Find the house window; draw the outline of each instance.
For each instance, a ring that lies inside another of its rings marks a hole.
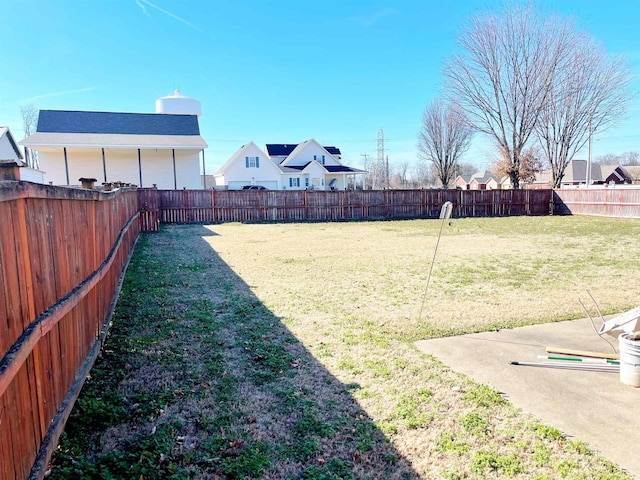
[[[259,157],[247,157],[249,156],[245,157],[245,164],[246,168],[259,168]]]
[[[325,165],[325,155],[322,155],[322,165]]]
[[[300,178],[294,177],[290,177],[289,180],[289,186],[292,187],[299,187],[300,185]]]
[[[305,179],[305,187],[308,188],[309,186],[309,179],[307,176]]]

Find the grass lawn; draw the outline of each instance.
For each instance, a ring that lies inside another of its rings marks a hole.
[[[440,220],[350,223],[164,226],[159,234],[142,235],[130,266],[103,354],[92,371],[64,433],[49,478],[152,479],[156,478],[385,479],[423,478],[622,479],[631,478],[576,440],[522,413],[492,389],[457,374],[432,357],[420,353],[413,345],[415,340],[585,316],[579,298],[596,314],[586,290],[590,291],[604,314],[635,307],[640,276],[640,221],[582,217],[488,218],[455,220],[443,230],[428,289],[426,285],[441,224]]]

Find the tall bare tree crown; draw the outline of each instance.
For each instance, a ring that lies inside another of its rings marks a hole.
[[[471,17],[463,27],[458,37],[458,51],[444,64],[445,91],[448,98],[458,102],[475,129],[491,137],[501,154],[509,159],[512,185],[517,188],[520,180],[521,156],[528,145],[538,142],[544,130],[558,131],[551,119],[555,111],[563,115],[565,122],[600,128],[621,112],[626,94],[621,87],[628,77],[625,67],[619,60],[603,62],[601,50],[595,49],[587,34],[578,32],[573,21],[538,10],[531,2],[523,5],[510,4],[500,13],[486,11]],[[571,144],[553,147],[563,149],[579,146],[581,140],[565,135]],[[551,163],[554,156],[548,151],[555,139],[548,134],[549,148],[542,148]],[[577,113],[574,102],[589,106]],[[610,109],[611,113],[604,115],[596,114]]]

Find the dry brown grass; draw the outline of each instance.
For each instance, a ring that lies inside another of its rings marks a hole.
[[[424,292],[441,222],[433,221],[275,225],[219,225],[206,227],[215,234],[204,239],[273,314],[277,315],[321,365],[344,384],[359,384],[353,395],[422,478],[437,478],[445,472],[471,475],[469,455],[436,448],[445,432],[458,432],[460,419],[479,408],[463,400],[464,394],[475,387],[433,359],[422,356],[410,343],[417,339],[584,316],[577,298],[588,299],[585,290],[589,289],[606,313],[627,308],[637,302],[637,290],[629,287],[640,281],[640,265],[630,259],[638,258],[640,225],[635,221],[572,217],[550,218],[460,219],[445,227],[437,253],[429,290]],[[507,407],[493,405],[478,415],[489,425],[484,435],[461,434],[470,452],[488,450],[517,453],[527,467],[521,478],[530,478],[537,471],[530,458],[536,443],[543,441],[526,429],[530,420]],[[553,458],[567,456],[584,468],[597,470],[591,458],[575,460],[558,445],[550,445],[550,458],[537,473],[552,475]],[[411,404],[415,411],[402,413],[402,403]],[[420,390],[429,391],[423,399]]]
[[[373,324],[385,326],[389,333],[409,340],[486,329],[494,325],[513,325],[551,321],[584,315],[577,299],[587,300],[586,290],[590,290],[604,311],[618,310],[637,304],[637,290],[632,287],[640,278],[640,264],[634,261],[640,251],[638,236],[640,225],[635,221],[572,217],[459,219],[444,228],[424,306],[423,318],[418,319],[441,222],[437,221],[271,225],[220,225],[208,227],[215,235],[206,239],[215,251],[253,290],[264,303],[280,317],[341,320],[357,317]]]
[[[418,351],[412,343],[418,339],[583,316],[578,300],[588,288],[606,313],[637,304],[638,265],[640,222],[574,217],[459,219],[444,228],[426,297],[425,288],[441,222],[437,221],[350,223],[172,226],[145,238],[127,277],[136,278],[124,292],[113,340],[120,343],[145,338],[145,354],[132,357],[116,386],[126,408],[130,408],[133,393],[161,399],[167,405],[146,419],[123,415],[94,438],[86,458],[116,470],[102,457],[108,448],[125,452],[159,439],[156,428],[168,437],[162,450],[145,451],[136,458],[150,460],[144,478],[264,478],[276,479],[387,478],[537,478],[623,479],[628,477],[581,444],[523,414],[490,389],[453,372],[437,360]],[[147,313],[140,304],[158,307]]]

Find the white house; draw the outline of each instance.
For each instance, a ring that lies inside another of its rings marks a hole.
[[[43,176],[42,172],[27,165],[23,158],[23,155],[15,141],[8,127],[2,126],[0,129],[0,164],[6,166],[13,166],[19,168],[19,180],[28,181],[36,183],[43,183]]]
[[[22,141],[22,145],[38,152],[39,164],[44,173],[44,180],[55,185],[80,185],[79,178],[95,178],[99,182],[123,182],[145,187],[156,186],[161,189],[201,189],[200,158],[204,169],[204,149],[208,146],[200,135],[198,119],[200,112],[199,102],[181,95],[177,91],[156,101],[156,113],[136,113],[48,110],[40,110],[36,132]]]
[[[366,171],[341,164],[341,151],[333,146],[323,146],[313,139],[297,144],[266,144],[266,152],[258,147],[254,142],[249,142],[238,149],[214,175],[216,186],[231,189],[239,189],[252,185],[275,190],[296,190],[315,189],[322,190],[355,188],[363,184]]]
[[[487,170],[481,170],[469,176],[458,175],[454,182],[455,188],[465,190],[484,190],[507,189],[511,189],[511,184],[509,176],[505,176],[500,179]]]

